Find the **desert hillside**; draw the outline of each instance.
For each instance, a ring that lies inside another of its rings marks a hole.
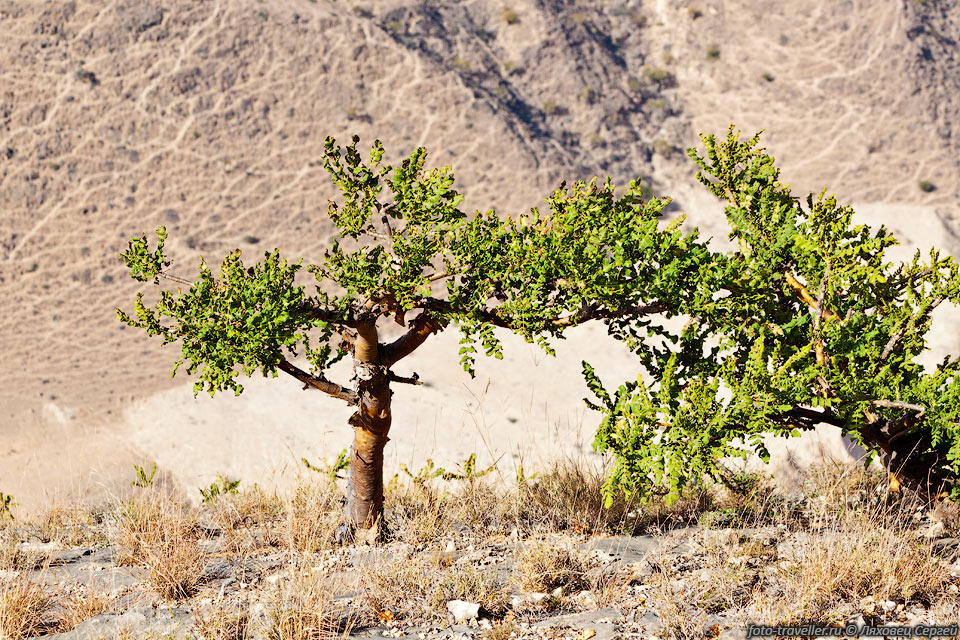
[[[251,388],[250,398],[193,401],[188,380],[167,377],[176,354],[116,322],[115,307],[130,307],[136,288],[116,258],[130,236],[167,225],[175,270],[188,277],[201,256],[216,264],[226,251],[240,246],[249,257],[276,246],[289,255],[317,261],[333,236],[324,214],[333,190],[319,162],[324,136],[381,138],[393,160],[423,144],[435,165],[453,164],[468,207],[513,212],[536,206],[561,180],[607,175],[622,183],[639,175],[657,192],[676,197],[671,216],[681,213],[721,241],[726,237],[717,204],[695,182],[683,149],[696,143],[698,132],[723,132],[731,122],[750,133],[759,130],[798,193],[826,188],[858,206],[865,220],[892,227],[908,249],[936,244],[957,255],[960,132],[953,131],[960,106],[960,10],[953,1],[845,2],[724,0],[578,3],[549,0],[433,2],[303,0],[187,2],[2,2],[0,6],[0,238],[0,489],[26,502],[68,489],[106,488],[136,460],[156,460],[186,486],[200,486],[219,470],[261,479],[302,455],[332,456],[348,441],[339,407],[297,393],[299,387]],[[435,384],[397,425],[394,443],[401,456],[445,453],[455,460],[473,451],[495,459],[526,438],[542,451],[588,451],[594,422],[582,407],[577,367],[585,345],[604,338],[585,331],[567,342],[556,365],[517,342],[506,346],[511,361],[499,368],[482,364],[478,380],[470,382],[446,358],[449,335],[411,365]],[[636,375],[628,353],[615,345],[591,350],[602,375],[613,383]],[[957,350],[955,324],[946,324],[937,346]]]

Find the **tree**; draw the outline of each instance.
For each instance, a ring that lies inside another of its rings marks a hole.
[[[592,405],[605,413],[594,446],[614,454],[617,461],[605,490],[676,497],[684,486],[705,476],[724,479],[723,458],[754,453],[768,459],[763,435],[794,436],[821,423],[835,425],[884,462],[895,490],[901,484],[937,491],[960,473],[960,359],[948,357],[928,371],[916,361],[927,349],[933,311],[944,302],[960,303],[960,280],[955,260],[932,249],[925,261],[918,251],[909,263],[888,263],[884,252],[897,241],[882,227],[876,230],[852,223],[853,210],[822,193],[808,196],[804,207],[780,181],[773,159],[758,147],[758,136],[742,142],[732,128],[724,141],[702,136],[706,153],[687,152],[700,167],[697,178],[726,204],[725,214],[739,249],[702,260],[713,295],[686,298],[674,309],[690,319],[678,332],[642,322],[624,322],[621,335],[638,354],[645,375],[610,394],[584,362],[586,378],[598,401]]]
[[[197,374],[193,392],[243,391],[238,374],[289,375],[311,388],[358,407],[349,421],[355,432],[351,453],[345,533],[372,527],[381,515],[383,496],[383,451],[391,425],[391,384],[419,384],[418,376],[400,376],[392,369],[436,332],[457,324],[462,334],[459,358],[471,374],[478,346],[489,356],[501,358],[501,345],[493,328],[505,328],[551,352],[549,340],[586,321],[605,321],[616,335],[626,335],[655,314],[669,314],[685,305],[708,307],[712,292],[712,256],[695,232],[682,233],[678,221],[663,226],[658,219],[667,200],[643,198],[635,181],[618,197],[611,181],[562,185],[546,199],[548,211],[501,217],[491,210],[467,215],[458,209],[463,197],[455,191],[450,168],[424,170],[426,153],[421,147],[395,168],[382,163],[384,149],[378,140],[364,163],[355,138],[344,150],[327,138],[323,165],[342,194],[340,202],[331,202],[327,211],[340,236],[318,264],[307,267],[319,283],[311,295],[297,279],[302,263],[286,261],[277,250],[265,252],[262,261],[245,266],[238,249],[224,257],[218,277],[201,261],[197,280],[190,282],[166,273],[165,228],[157,229],[157,248],[150,249],[146,236],[132,238],[122,258],[134,279],[159,285],[162,277],[190,287],[187,291],[162,289],[152,307],[138,293],[133,316],[117,309],[121,320],[169,343],[179,342],[182,354],[174,369],[187,362],[187,373]],[[328,367],[349,354],[355,375],[349,383],[328,380]],[[407,330],[393,342],[381,342],[383,323],[396,322]],[[303,353],[310,370],[299,369],[290,359]]]

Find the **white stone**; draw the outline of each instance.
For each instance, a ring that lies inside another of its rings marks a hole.
[[[459,600],[452,600],[447,602],[447,608],[457,621],[466,621],[478,617],[480,604]]]

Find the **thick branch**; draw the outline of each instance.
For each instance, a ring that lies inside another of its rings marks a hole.
[[[800,406],[796,406],[787,411],[772,417],[771,420],[777,423],[785,425],[791,425],[803,429],[813,429],[817,424],[824,423],[839,427],[844,427],[844,421],[831,413],[818,411],[811,408]]]
[[[878,407],[907,409],[916,412],[918,417],[922,415],[926,412],[926,408],[923,406],[918,404],[899,401],[881,400],[870,400],[871,404]]]
[[[391,343],[381,347],[380,360],[383,366],[389,367],[413,352],[433,333],[439,330],[440,324],[428,312],[424,311],[417,316],[411,323],[410,329],[398,339]]]
[[[356,360],[361,363],[368,364],[379,364],[379,353],[378,334],[376,324],[376,320],[370,318],[355,323],[357,335],[354,345],[354,355]]]
[[[568,327],[592,320],[620,318],[630,316],[640,316],[653,315],[665,311],[669,308],[665,304],[658,302],[654,302],[646,305],[629,306],[613,310],[592,305],[585,306],[575,313],[553,319],[547,324],[557,327]],[[514,329],[515,327],[499,315],[496,308],[489,308],[473,312],[480,320],[501,328]],[[424,298],[417,305],[424,309],[445,313],[450,313],[454,311],[453,307],[448,301],[435,298]]]
[[[350,389],[341,386],[318,376],[314,376],[300,369],[286,360],[279,362],[278,368],[291,376],[304,383],[304,389],[312,387],[339,399],[343,400],[351,405],[356,405],[359,400],[357,393]]]
[[[818,303],[809,292],[806,287],[789,272],[785,272],[784,276],[788,285],[795,293],[799,297],[814,311],[820,311]],[[827,309],[822,309],[822,317],[826,319],[839,319],[839,316],[831,310]]]
[[[809,407],[795,406],[789,410],[769,417],[770,421],[783,427],[805,430],[813,430],[817,425],[822,423],[840,427],[844,426],[844,421],[830,412],[825,411],[821,412]],[[710,441],[712,445],[721,440],[721,436],[715,434]],[[744,427],[741,422],[730,427],[738,430]]]

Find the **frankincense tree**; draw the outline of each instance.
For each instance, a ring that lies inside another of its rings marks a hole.
[[[728,205],[725,210],[738,251],[712,252],[697,234],[658,219],[667,201],[643,198],[635,182],[619,196],[610,181],[563,185],[546,199],[548,210],[504,218],[492,211],[464,214],[449,168],[424,170],[426,152],[419,148],[396,168],[385,164],[379,141],[365,163],[354,141],[343,150],[327,139],[324,165],[343,196],[327,210],[341,237],[310,270],[319,283],[312,294],[295,281],[302,262],[289,263],[275,250],[246,266],[238,250],[225,256],[217,276],[203,263],[192,284],[166,272],[163,227],[152,251],[145,236],[134,238],[122,256],[134,279],[159,285],[161,277],[189,285],[189,291],[160,289],[158,303],[148,307],[138,295],[133,316],[117,310],[122,321],[179,344],[189,373],[197,375],[194,392],[241,391],[238,374],[290,375],[311,388],[358,407],[349,421],[354,430],[345,532],[371,528],[382,514],[383,451],[391,424],[391,384],[418,383],[418,376],[399,376],[393,368],[436,332],[456,324],[463,335],[459,357],[469,372],[478,348],[497,358],[502,350],[494,328],[508,329],[550,351],[549,340],[584,322],[599,321],[637,352],[641,376],[609,394],[586,361],[583,372],[603,417],[594,446],[616,458],[606,491],[676,496],[687,483],[709,476],[723,480],[725,458],[755,453],[766,458],[765,435],[793,436],[823,423],[837,426],[886,463],[893,483],[940,488],[960,473],[960,359],[948,358],[928,371],[916,359],[927,350],[933,311],[944,302],[960,303],[960,280],[955,260],[935,252],[893,265],[884,252],[897,241],[882,227],[876,230],[852,224],[853,211],[821,193],[800,203],[780,181],[773,158],[757,147],[758,137],[743,141],[731,130],[724,142],[704,136],[705,156],[689,151],[700,168],[697,178]],[[328,367],[348,355],[354,363],[351,381],[328,380]],[[380,342],[385,322],[406,328],[398,340]],[[660,320],[673,315],[686,321],[678,331]],[[304,371],[290,360],[302,354],[310,366]]]
[[[550,351],[549,341],[571,327],[590,321],[606,321],[616,333],[626,335],[651,315],[674,313],[685,306],[708,307],[718,273],[713,256],[695,234],[658,220],[666,200],[643,198],[636,182],[618,196],[611,181],[563,185],[546,199],[547,208],[510,218],[491,211],[464,214],[450,168],[425,170],[426,153],[421,147],[396,167],[383,163],[384,148],[377,140],[365,162],[354,139],[345,149],[327,138],[323,165],[341,192],[340,201],[329,204],[328,215],[339,231],[339,239],[310,270],[319,283],[312,293],[295,281],[302,262],[289,262],[276,251],[266,252],[261,261],[245,265],[238,250],[226,255],[216,275],[203,261],[192,283],[166,272],[165,229],[159,228],[156,249],[151,249],[145,236],[132,239],[122,257],[134,279],[159,285],[162,277],[190,286],[188,290],[160,289],[157,303],[149,307],[138,293],[133,315],[117,310],[121,320],[169,343],[179,343],[188,373],[197,375],[194,392],[242,391],[238,374],[291,375],[309,388],[358,407],[348,422],[354,429],[345,531],[371,528],[381,515],[383,496],[383,452],[391,425],[391,384],[419,382],[417,376],[401,376],[393,369],[434,333],[456,324],[462,334],[459,358],[471,372],[478,346],[489,356],[500,357],[501,344],[493,328],[508,329]],[[355,373],[349,382],[328,379],[329,366],[349,355]],[[384,322],[401,324],[406,330],[397,340],[381,342]],[[291,359],[303,354],[310,369],[297,367]]]

